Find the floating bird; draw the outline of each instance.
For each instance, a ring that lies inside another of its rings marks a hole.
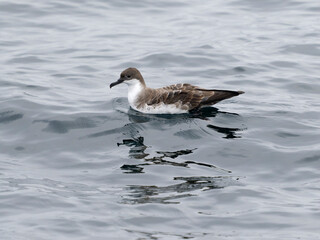
[[[144,79],[138,69],[134,68],[128,68],[121,73],[120,77],[117,81],[110,84],[110,88],[116,85],[123,83],[128,84],[128,101],[131,107],[135,110],[143,113],[156,114],[173,114],[193,112],[198,110],[203,107],[210,106],[223,100],[245,93],[242,91],[218,90],[214,89],[205,89],[189,84],[176,84],[156,89],[148,88],[145,83]]]

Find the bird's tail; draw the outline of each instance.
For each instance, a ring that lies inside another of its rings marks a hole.
[[[203,99],[203,100],[201,103],[201,105],[212,105],[226,99],[233,98],[231,97],[237,96],[244,93],[243,91],[237,91],[223,90],[219,90],[211,89],[213,90],[209,90],[208,93],[210,92],[209,96]]]

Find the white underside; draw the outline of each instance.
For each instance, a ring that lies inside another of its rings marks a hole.
[[[167,105],[162,103],[162,104],[153,105],[149,105],[145,104],[145,106],[141,108],[138,109],[132,106],[131,107],[136,110],[140,112],[151,114],[177,114],[186,113],[189,111],[177,108],[176,105],[172,104]]]
[[[189,111],[178,108],[177,108],[175,104],[163,104],[165,103],[154,105],[149,105],[145,104],[142,108],[137,108],[136,103],[137,98],[143,89],[143,87],[140,82],[141,81],[137,80],[134,79],[132,80],[124,82],[128,85],[128,101],[131,107],[132,108],[137,111],[144,113],[153,114],[177,114],[186,113]]]

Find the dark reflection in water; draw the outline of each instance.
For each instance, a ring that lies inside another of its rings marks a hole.
[[[130,147],[129,154],[131,158],[139,159],[143,159],[144,163],[132,165],[125,164],[120,168],[126,172],[124,173],[143,173],[143,166],[148,165],[168,165],[182,167],[190,167],[189,165],[193,164],[207,167],[217,169],[215,170],[221,171],[227,173],[231,173],[231,171],[223,169],[211,164],[203,163],[194,161],[190,161],[178,162],[166,160],[165,158],[176,159],[178,156],[190,154],[196,149],[189,150],[191,149],[179,150],[170,152],[168,151],[156,151],[157,154],[161,154],[159,156],[155,156],[151,158],[146,157],[150,155],[144,152],[148,148],[143,144],[144,138],[139,136],[138,138],[128,139],[124,139],[122,143],[117,143],[118,146],[125,145]]]
[[[143,159],[147,156],[150,155],[144,152],[145,151],[147,147],[144,144],[144,138],[142,137],[137,137],[139,138],[128,139],[124,139],[122,143],[117,143],[118,146],[123,145],[130,147],[129,154],[130,157],[132,158],[139,159]],[[123,167],[120,169],[126,169],[130,170],[130,166],[132,165],[125,165],[127,166],[123,168]]]
[[[186,155],[192,153],[192,150],[187,149],[185,150],[181,150],[173,152],[167,152],[161,151],[157,151],[158,154],[163,154],[164,157],[169,157],[173,159],[181,155]]]
[[[219,111],[218,108],[212,107],[205,107],[195,111],[194,111],[190,113],[190,117],[194,118],[198,118],[206,120],[208,120],[209,117],[214,117],[219,113],[223,113]]]
[[[16,113],[13,111],[7,111],[3,112],[0,112],[0,124],[3,123],[9,123],[16,120],[21,119],[23,116],[24,115],[20,113]]]
[[[190,232],[178,233],[160,232],[161,231],[152,232],[140,231],[128,229],[126,229],[127,232],[131,234],[138,234],[144,236],[143,238],[138,238],[141,239],[150,239],[154,240],[159,239],[195,239],[206,236],[208,234],[206,233],[196,233]],[[165,238],[160,237],[162,236],[165,236]]]
[[[238,178],[230,176],[194,176],[190,177],[174,177],[174,181],[183,181],[183,183],[174,184],[162,187],[154,185],[149,186],[145,185],[130,185],[125,188],[130,194],[123,196],[122,202],[128,204],[159,203],[169,204],[170,203],[178,204],[180,202],[172,200],[192,196],[196,195],[194,194],[188,193],[197,190],[209,190],[223,188],[227,186],[238,184],[237,183]],[[210,168],[214,168],[216,170],[227,174],[232,172],[210,164],[193,161],[176,162],[172,160],[168,160],[164,158],[175,159],[179,157],[179,156],[191,154],[197,149],[189,149],[173,151],[155,151],[160,156],[155,156],[151,158],[148,158],[149,154],[145,153],[147,147],[144,143],[144,138],[140,136],[140,137],[129,139],[124,139],[121,143],[117,143],[118,147],[124,145],[130,147],[129,154],[130,158],[144,160],[144,162],[137,164],[125,164],[120,167],[124,173],[132,173],[130,174],[144,173],[144,166],[157,165],[167,165],[179,167],[185,167],[189,168],[191,164],[194,164]]]
[[[237,135],[236,135],[238,131],[242,131],[242,129],[236,128],[228,128],[215,126],[211,124],[208,124],[207,127],[216,131],[220,133],[226,134],[224,138],[229,139],[237,138],[241,138],[241,136]]]
[[[195,176],[197,177],[175,177],[174,180],[179,181],[185,181],[182,183],[176,184],[160,187],[154,185],[150,186],[130,185],[126,188],[130,193],[127,196],[123,197],[122,202],[128,204],[160,203],[167,204],[179,204],[179,201],[172,201],[172,200],[186,197],[195,196],[195,194],[188,193],[193,191],[200,190],[206,191],[207,190],[218,189],[233,185],[237,185],[238,177],[221,176],[213,177]]]
[[[167,186],[145,185],[129,185],[124,189],[129,193],[124,195],[122,202],[128,204],[138,204],[155,202],[156,203],[180,203],[174,199],[178,199],[195,195],[194,191],[199,190],[206,190],[219,189],[228,186],[238,184],[238,178],[229,175],[232,171],[220,168],[212,164],[206,163],[196,160],[180,160],[183,156],[191,154],[198,149],[194,148],[180,149],[173,151],[155,151],[152,153],[148,152],[149,147],[144,143],[144,139],[141,135],[142,130],[146,127],[162,130],[163,126],[167,127],[172,125],[176,130],[176,126],[181,126],[174,135],[184,136],[184,138],[192,139],[196,136],[209,133],[200,126],[202,125],[219,133],[224,134],[224,138],[230,139],[235,138],[240,138],[239,131],[243,131],[239,128],[233,128],[217,126],[212,124],[202,124],[211,120],[218,115],[227,119],[239,115],[235,113],[223,112],[213,107],[207,107],[188,114],[181,114],[171,115],[163,114],[159,115],[155,114],[144,114],[134,110],[129,107],[125,98],[117,98],[114,102],[119,111],[127,114],[130,123],[121,128],[122,133],[130,137],[123,139],[121,143],[117,143],[118,147],[129,146],[129,157],[140,162],[132,164],[128,163],[120,166],[124,174],[144,174],[146,170],[146,166],[154,166],[163,167],[170,166],[182,168],[192,168],[193,165],[201,166],[215,171],[209,176],[174,177],[173,181],[182,181],[182,183],[171,184]],[[200,127],[198,129],[182,129],[186,122]],[[110,130],[104,132],[93,134],[89,137],[95,137],[109,134]],[[187,132],[186,136],[182,135]]]
[[[191,169],[195,165],[214,170],[209,176],[193,176],[187,177],[177,176],[173,178],[173,181],[183,181],[180,183],[176,183],[165,186],[149,185],[128,185],[122,198],[122,202],[127,204],[158,203],[180,203],[174,199],[178,199],[196,195],[195,190],[210,190],[223,188],[232,185],[238,184],[238,178],[230,175],[232,171],[223,169],[212,164],[202,162],[198,159],[186,160],[182,157],[191,154],[198,149],[196,148],[179,149],[172,151],[159,151],[155,150],[151,151],[149,146],[145,144],[144,137],[140,135],[147,129],[151,128],[161,131],[170,128],[177,129],[178,132],[173,133],[176,137],[179,133],[185,139],[194,139],[195,135],[202,137],[201,134],[211,134],[205,128],[211,129],[224,135],[223,137],[229,139],[240,138],[239,132],[243,129],[218,126],[211,124],[211,120],[217,116],[228,119],[240,116],[235,113],[223,112],[213,107],[207,107],[188,114],[179,114],[171,115],[163,114],[159,115],[155,114],[144,114],[136,111],[130,108],[125,98],[119,98],[114,101],[115,107],[118,111],[127,115],[130,122],[122,126],[92,134],[85,136],[90,138],[99,137],[117,133],[121,133],[127,137],[117,144],[118,148],[128,147],[129,162],[120,167],[124,174],[145,174],[148,167],[155,166],[163,168],[167,166]],[[198,126],[198,128],[189,128],[189,126]],[[134,160],[131,165],[130,160]],[[185,136],[182,134],[188,132]],[[177,169],[177,173],[181,172]],[[152,149],[156,148],[153,145]]]

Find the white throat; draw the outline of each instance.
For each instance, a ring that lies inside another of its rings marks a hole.
[[[144,88],[140,81],[136,79],[131,79],[133,80],[125,81],[125,82],[128,86],[128,101],[130,105],[133,109],[137,110],[136,103],[138,97],[143,90]]]

